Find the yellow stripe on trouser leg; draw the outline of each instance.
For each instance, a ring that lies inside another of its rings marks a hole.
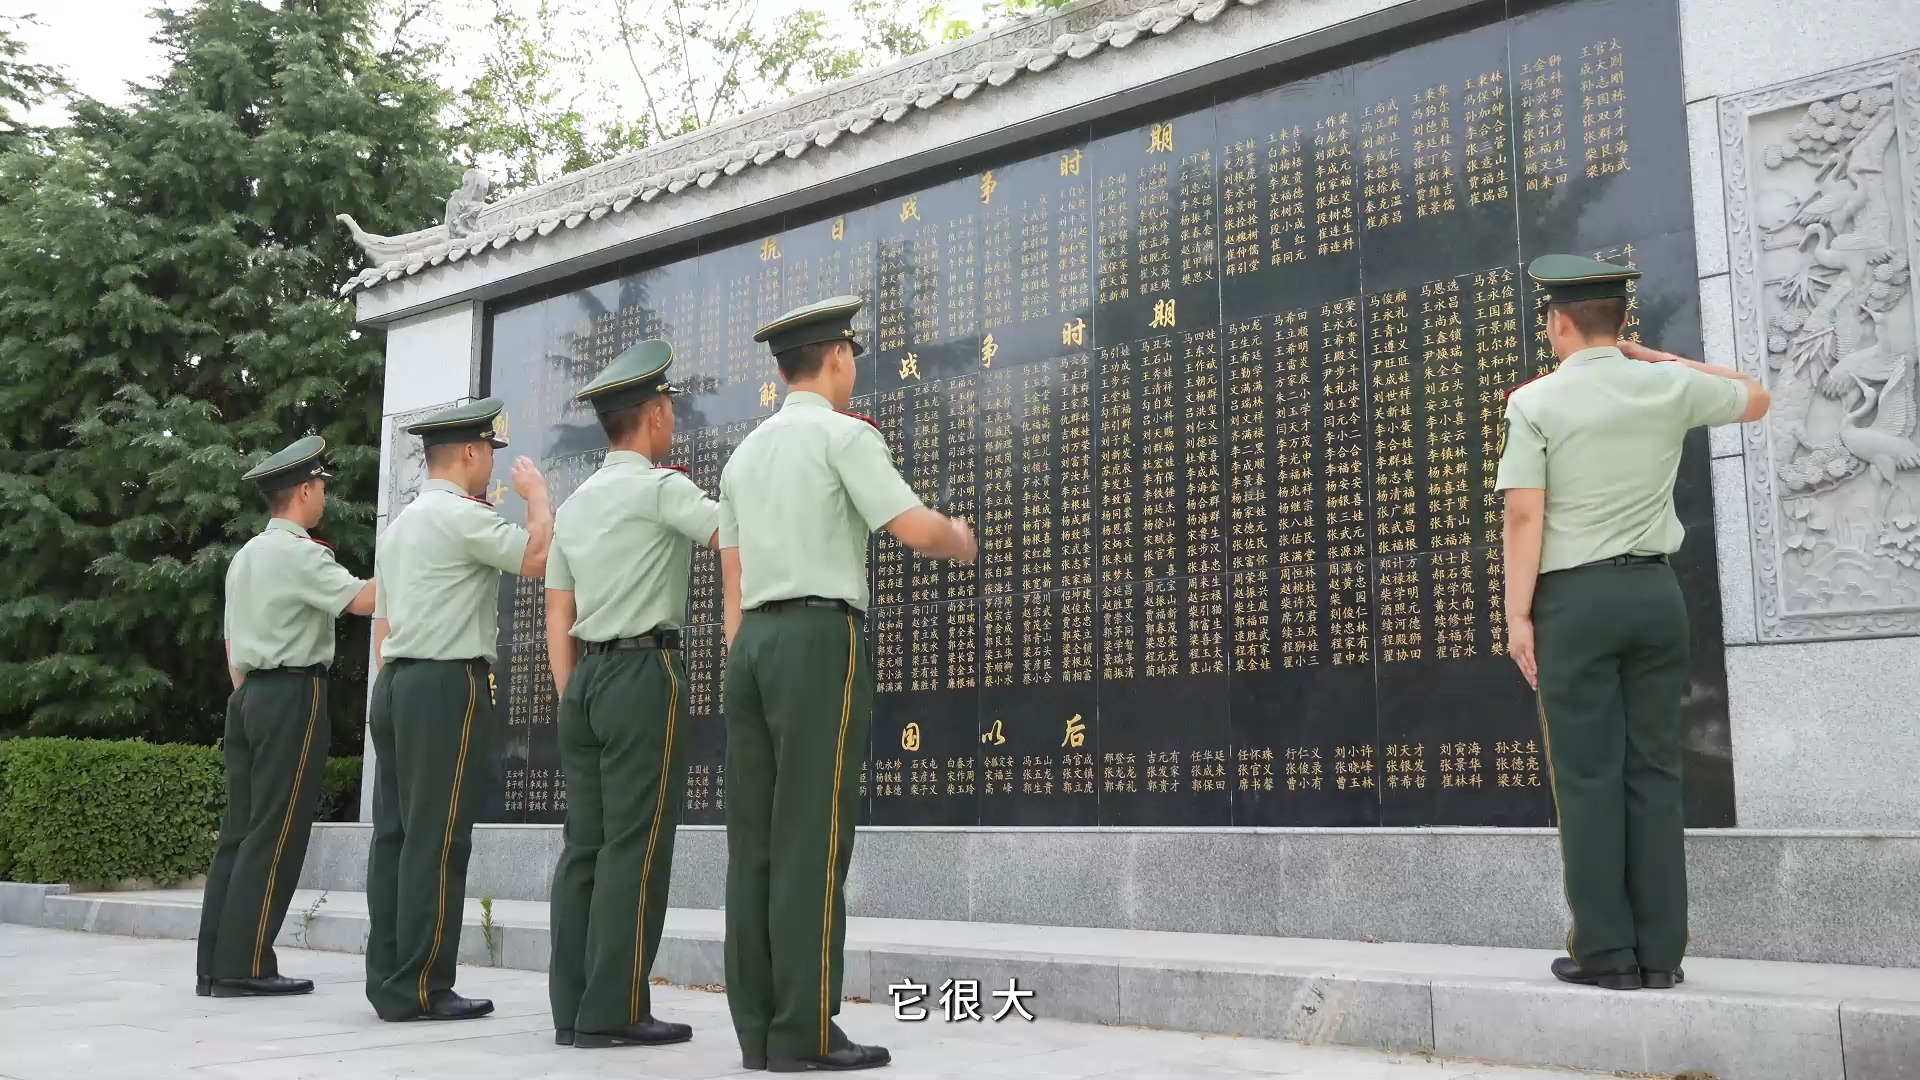
[[[436,917],[433,941],[426,961],[419,972],[417,997],[419,1006],[424,1011],[427,1007],[427,981],[438,956],[443,940],[446,910],[447,866],[451,850],[472,724],[477,698],[477,687],[470,668],[467,673],[468,697],[454,773],[439,864],[439,885],[436,897]]]
[[[267,943],[267,931],[277,879],[277,872],[294,819],[314,737],[314,731],[319,710],[320,679],[316,677],[312,683],[309,715],[304,739],[297,766],[287,793],[287,806],[269,870],[266,887],[261,900],[252,965],[252,976],[261,977],[261,963]]]
[[[644,973],[647,969],[643,949],[646,938],[646,916],[651,874],[656,846],[665,811],[673,758],[674,722],[678,706],[678,683],[667,650],[656,650],[668,679],[669,693],[664,745],[659,774],[654,818],[642,867],[640,895],[636,918],[629,1014],[629,1023],[638,1023],[640,1019],[640,1002]]]
[[[847,617],[848,647],[846,673],[831,789],[832,809],[830,816],[829,855],[826,869],[822,932],[819,1042],[819,1054],[824,1057],[829,1051],[829,1033],[831,970],[831,944],[838,852],[838,826],[845,745],[851,710],[856,661],[856,633],[853,619],[850,613]]]

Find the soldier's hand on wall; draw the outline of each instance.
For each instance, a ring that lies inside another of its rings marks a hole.
[[[966,564],[976,563],[978,553],[976,538],[968,522],[960,518],[954,518],[949,520],[955,535],[955,552],[952,557],[957,561]]]

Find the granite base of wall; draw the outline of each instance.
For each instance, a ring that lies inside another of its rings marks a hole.
[[[1557,836],[1550,830],[1188,830],[904,829],[860,829],[848,885],[848,914],[860,916],[1533,948],[1561,948],[1566,927]],[[1700,831],[1687,836],[1694,954],[1703,956],[1920,967],[1920,907],[1911,902],[1912,883],[1920,878],[1920,833]],[[482,826],[475,831],[467,895],[545,901],[562,839],[556,826]],[[717,827],[683,827],[678,834],[670,904],[676,907],[719,908],[724,901],[725,833]],[[317,827],[300,883],[305,888],[363,891],[369,826],[328,823]]]

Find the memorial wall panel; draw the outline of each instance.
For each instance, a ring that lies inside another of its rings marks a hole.
[[[1543,825],[1553,821],[1551,785],[1533,698],[1506,655],[1496,469],[1505,391],[1551,366],[1526,261],[1564,249],[1640,266],[1629,333],[1683,354],[1701,349],[1674,0],[1576,0],[1508,5],[1255,92],[1229,87],[1065,135],[1043,151],[942,172],[837,213],[807,212],[663,265],[493,313],[491,390],[507,399],[516,450],[539,457],[560,500],[595,466],[605,439],[572,395],[624,346],[651,335],[673,341],[681,398],[674,460],[712,493],[730,454],[785,392],[753,329],[788,308],[846,292],[867,298],[853,410],[874,419],[909,484],[930,504],[973,522],[981,544],[976,567],[920,560],[883,532],[870,549],[872,603],[864,618],[876,689],[870,747],[860,774],[862,822],[895,825]],[[1706,442],[1690,439],[1675,490],[1689,540],[1675,561],[1694,622],[1694,673],[1686,709],[1688,822],[1731,825],[1733,802]],[[505,585],[497,692],[507,723],[494,820],[554,821],[563,813],[538,584]],[[686,822],[724,822],[724,662],[717,557],[695,552],[686,637]]]

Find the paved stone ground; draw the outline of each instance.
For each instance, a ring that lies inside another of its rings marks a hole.
[[[462,969],[460,990],[496,1000],[495,1016],[470,1023],[389,1025],[374,1020],[361,995],[361,959],[353,955],[281,950],[283,970],[317,980],[313,996],[284,1000],[202,999],[191,993],[194,943],[0,926],[0,1080],[376,1080],[380,1078],[701,1080],[742,1074],[722,994],[657,986],[656,1012],[695,1025],[695,1041],[674,1048],[579,1051],[552,1046],[544,975],[501,969]],[[847,1004],[840,1019],[854,1038],[885,1043],[895,1052],[896,1066],[873,1074],[879,1080],[998,1077],[1008,1078],[1238,1080],[1278,1077],[1324,1080],[1561,1080],[1600,1075],[1479,1065],[1348,1049],[1052,1022],[982,1024],[900,1023],[886,1006]]]

